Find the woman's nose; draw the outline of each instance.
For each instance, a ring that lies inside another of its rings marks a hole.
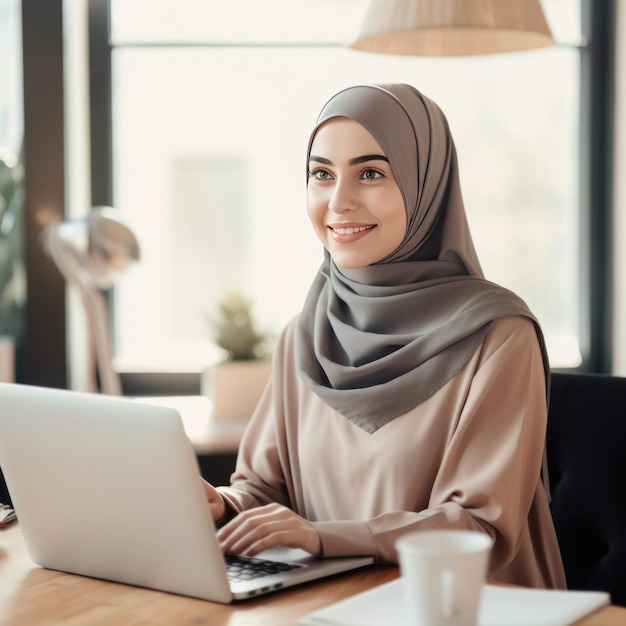
[[[332,194],[330,198],[328,207],[330,211],[337,213],[344,213],[356,209],[357,203],[354,192],[349,185],[344,182],[337,181],[333,188]]]

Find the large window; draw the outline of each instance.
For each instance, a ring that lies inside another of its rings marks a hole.
[[[116,366],[122,370],[161,371],[198,370],[216,356],[211,347],[211,322],[220,298],[233,289],[252,297],[260,327],[275,334],[299,310],[323,252],[306,219],[304,155],[309,132],[324,101],[343,86],[373,82],[409,82],[439,103],[448,118],[457,144],[465,202],[475,242],[486,276],[520,293],[539,318],[546,332],[552,366],[571,367],[581,364],[579,286],[579,47],[565,44],[539,51],[453,59],[388,56],[353,51],[342,45],[356,35],[367,3],[363,0],[276,0],[272,1],[114,0],[112,4],[113,205],[127,214],[142,244],[142,262],[120,280],[115,299]],[[544,10],[558,41],[580,41],[579,0],[544,0]]]

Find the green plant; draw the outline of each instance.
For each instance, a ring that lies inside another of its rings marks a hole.
[[[0,145],[0,334],[20,335],[22,311],[26,295],[23,259],[23,236],[22,231],[23,209],[23,198],[22,169],[18,157],[4,147]]]
[[[252,314],[252,301],[238,292],[229,292],[219,304],[219,318],[214,324],[217,336],[216,340],[219,346],[227,351],[231,360],[255,360],[263,358],[267,355],[267,337],[257,331]]]

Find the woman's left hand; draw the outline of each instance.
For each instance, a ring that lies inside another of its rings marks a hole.
[[[233,519],[219,529],[217,534],[223,553],[227,552],[249,556],[254,556],[264,550],[278,546],[283,546],[302,549],[314,556],[319,556],[321,552],[321,539],[312,524],[286,507],[274,503],[241,512]]]

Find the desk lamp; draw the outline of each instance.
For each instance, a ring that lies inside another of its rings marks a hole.
[[[102,292],[112,288],[120,274],[130,265],[140,259],[138,240],[128,225],[124,223],[118,210],[104,206],[93,207],[85,218],[63,222],[54,222],[45,227],[41,235],[41,244],[45,252],[53,261],[68,283],[78,290],[85,310],[91,341],[89,381],[92,390],[97,390],[96,371],[99,375],[100,392],[113,395],[121,395],[122,391],[119,376],[112,366],[112,350],[107,305]]]

